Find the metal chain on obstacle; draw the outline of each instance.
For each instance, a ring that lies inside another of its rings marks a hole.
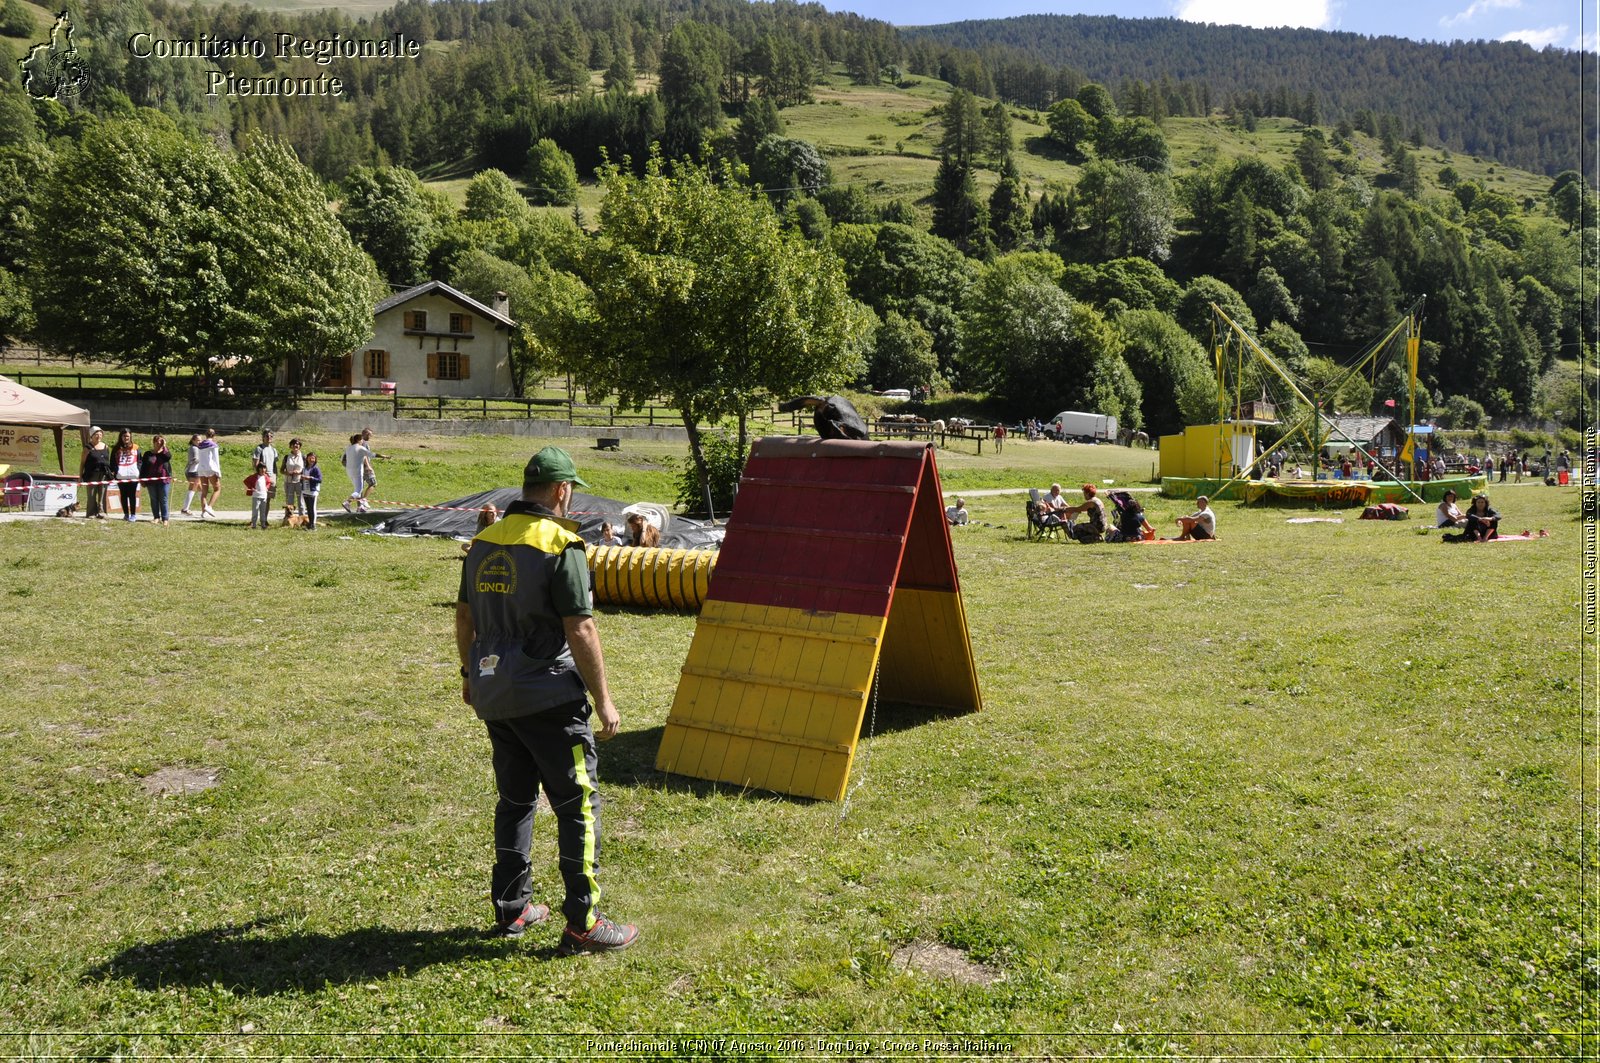
[[[846,793],[840,809],[839,820],[841,824],[850,811],[855,793],[865,784],[869,770],[876,722],[876,717],[881,669],[881,665],[875,670],[872,687],[872,695],[869,710],[868,732],[861,764],[854,783]]]

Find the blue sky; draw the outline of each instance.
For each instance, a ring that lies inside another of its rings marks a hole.
[[[1538,49],[1550,45],[1562,48],[1596,47],[1596,0],[1349,0],[989,0],[984,4],[947,0],[823,0],[829,10],[848,11],[900,25],[923,25],[977,18],[995,18],[1038,13],[1116,15],[1127,17],[1176,17],[1192,21],[1257,26],[1293,26],[1436,41],[1459,39],[1520,40]]]

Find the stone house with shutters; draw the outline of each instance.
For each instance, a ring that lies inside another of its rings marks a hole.
[[[394,294],[375,305],[373,338],[362,348],[325,365],[321,386],[379,393],[392,390],[406,396],[505,397],[516,394],[510,355],[510,336],[516,322],[510,320],[507,293],[497,292],[493,307],[487,306],[437,279]]]

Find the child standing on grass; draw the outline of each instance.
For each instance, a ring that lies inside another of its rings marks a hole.
[[[273,479],[265,462],[257,462],[255,474],[244,479],[244,485],[252,501],[252,507],[250,528],[260,527],[264,531],[269,525],[269,521]]]
[[[117,484],[125,522],[137,522],[141,454],[130,429],[124,428],[120,434],[118,444],[113,454]]]
[[[188,487],[188,491],[180,511],[184,516],[192,515],[189,507],[198,491],[204,504],[204,490],[199,471],[201,434],[193,433],[189,442],[185,472]]]
[[[300,496],[307,519],[306,530],[314,530],[316,526],[317,508],[317,500],[322,484],[322,475],[316,452],[308,452],[305,456],[301,479]]]
[[[302,512],[301,496],[305,459],[301,449],[301,442],[298,438],[290,439],[289,452],[282,457],[279,468],[285,485],[286,508],[296,514]]]

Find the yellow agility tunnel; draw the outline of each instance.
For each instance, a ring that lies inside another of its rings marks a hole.
[[[719,551],[615,546],[591,547],[586,551],[596,602],[605,604],[698,610],[708,595],[711,576]]]

